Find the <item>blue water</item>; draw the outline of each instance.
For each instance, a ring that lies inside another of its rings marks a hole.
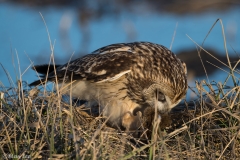
[[[5,4],[0,4],[0,62],[9,73],[15,83],[20,77],[17,57],[20,63],[20,68],[22,75],[22,79],[30,83],[37,78],[34,71],[27,69],[33,64],[37,64],[48,63],[51,52],[46,28],[39,12],[41,12],[45,19],[51,38],[53,44],[54,42],[54,54],[57,59],[65,58],[66,63],[73,52],[77,57],[81,53],[88,53],[100,47],[114,43],[134,41],[148,41],[158,43],[170,48],[174,33],[176,32],[171,50],[175,52],[181,49],[194,48],[195,44],[187,37],[188,34],[194,41],[201,45],[205,37],[217,18],[221,18],[223,23],[227,40],[227,44],[228,50],[232,52],[232,48],[238,53],[240,53],[240,19],[240,10],[236,8],[223,12],[206,12],[202,14],[190,14],[182,15],[170,14],[144,13],[132,14],[124,12],[120,14],[117,18],[107,17],[92,21],[84,28],[79,24],[77,13],[73,10],[69,9],[38,8],[32,9],[28,7]],[[210,47],[224,54],[222,28],[219,22],[214,28],[205,42],[205,47]],[[2,68],[0,68],[0,80],[5,86],[9,86],[9,81]],[[89,41],[83,38],[82,30],[87,30],[89,34]],[[217,79],[221,80],[225,76],[217,74],[210,79]],[[61,28],[65,26],[61,24],[64,20],[68,20],[65,31]],[[62,36],[64,32],[68,36]]]

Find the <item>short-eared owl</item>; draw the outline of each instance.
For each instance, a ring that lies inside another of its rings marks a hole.
[[[50,81],[54,81],[58,80],[59,88],[63,93],[68,94],[71,92],[72,97],[78,98],[82,100],[86,100],[91,104],[97,102],[100,106],[103,115],[109,118],[108,122],[113,126],[119,126],[124,127],[127,129],[133,129],[136,122],[136,111],[143,111],[147,106],[157,107],[159,113],[168,112],[172,108],[178,104],[185,95],[187,90],[186,65],[179,59],[168,49],[162,45],[146,42],[135,42],[133,43],[122,43],[109,45],[101,48],[83,57],[76,59],[64,65],[56,65],[56,75],[53,66],[43,65],[34,66],[33,68],[42,75],[42,79],[31,83],[30,86],[38,85],[45,83],[45,80]]]

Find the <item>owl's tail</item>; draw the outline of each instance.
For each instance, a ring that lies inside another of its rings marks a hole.
[[[32,67],[32,69],[36,71],[36,72],[40,74],[40,76],[39,74],[40,80],[37,80],[33,82],[30,84],[28,85],[31,86],[36,86],[41,84],[45,84],[47,79],[48,82],[49,81],[53,81],[54,79],[55,78],[51,76],[49,77],[48,75],[54,72],[54,70],[60,66],[62,65],[56,65],[54,66],[53,64],[47,65],[49,64],[45,64],[43,65],[37,65]],[[48,77],[46,78],[47,75]]]

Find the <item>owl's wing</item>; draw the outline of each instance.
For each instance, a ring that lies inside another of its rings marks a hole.
[[[131,67],[135,61],[136,54],[131,50],[131,45],[127,46],[126,44],[113,44],[115,45],[110,45],[99,49],[87,55],[80,58],[74,60],[66,64],[61,66],[57,66],[56,73],[52,70],[49,70],[49,74],[46,80],[55,81],[57,75],[58,80],[64,80],[68,81],[75,80],[85,80],[99,83],[107,81],[113,81],[117,79],[130,72],[131,72]],[[45,72],[40,68],[47,68],[45,64],[40,66],[35,66],[35,71],[41,71],[43,79],[34,82],[30,84],[30,86],[37,85],[43,82],[43,80],[46,79],[46,74],[43,74]],[[51,66],[50,68],[55,68]]]
[[[113,52],[106,54],[91,54],[75,60],[65,65],[58,68],[58,70],[57,74],[60,72],[70,76],[71,73],[72,75],[72,79],[75,80],[85,80],[94,82],[98,82],[98,83],[106,81],[111,81],[115,80],[119,78],[125,74],[130,72],[131,70],[131,66],[133,63],[133,57],[135,57],[128,52],[116,51],[118,52]]]

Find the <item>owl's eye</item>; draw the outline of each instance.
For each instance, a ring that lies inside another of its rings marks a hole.
[[[157,95],[155,95],[157,100],[161,102],[165,102],[166,101],[165,96],[163,93],[157,90],[156,90],[155,94]]]

